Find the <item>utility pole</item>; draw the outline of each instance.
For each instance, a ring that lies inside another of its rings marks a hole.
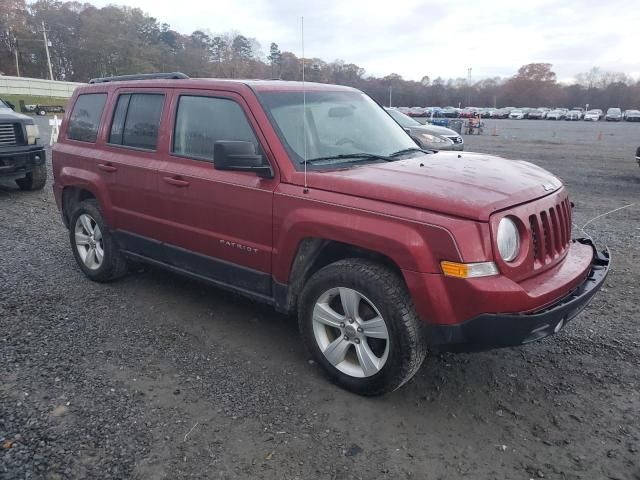
[[[469,107],[471,103],[471,78],[472,68],[468,68],[467,85],[467,105],[465,106]]]
[[[13,36],[14,52],[15,56],[16,70],[17,76],[20,77],[19,60],[18,43],[17,39],[13,33],[11,27],[7,33],[7,34]]]
[[[390,85],[389,88],[389,107],[393,106],[392,105],[392,85]]]
[[[47,59],[48,67],[50,78],[52,80],[54,80],[53,76],[51,63],[49,51],[49,43],[46,34],[46,30],[44,21],[42,21],[42,26],[44,41]]]
[[[14,37],[15,46],[14,50],[15,56],[16,68],[17,76],[20,77],[19,60],[19,56],[17,44],[17,39],[16,41]]]

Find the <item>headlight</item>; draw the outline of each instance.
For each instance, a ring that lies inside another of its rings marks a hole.
[[[507,217],[505,217],[499,223],[497,235],[497,243],[499,252],[503,260],[509,262],[514,260],[518,255],[520,248],[520,235],[517,226],[514,221]]]
[[[26,124],[27,143],[28,145],[32,145],[36,143],[37,139],[39,139],[39,130],[37,125],[33,124],[28,124],[27,126]]]
[[[421,134],[420,137],[424,142],[431,144],[448,143],[448,139],[435,135],[429,134]]]

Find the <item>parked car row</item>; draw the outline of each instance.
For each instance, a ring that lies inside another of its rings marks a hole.
[[[540,107],[536,108],[524,107],[487,108],[472,107],[466,108],[442,107],[395,107],[395,110],[411,117],[456,118],[472,118],[477,117],[497,119],[537,119],[579,121],[599,121],[603,119],[607,121],[640,121],[640,110],[632,109],[623,111],[619,108],[609,108],[605,114],[602,109],[591,109],[585,112],[584,108],[580,107],[569,108],[560,108]]]

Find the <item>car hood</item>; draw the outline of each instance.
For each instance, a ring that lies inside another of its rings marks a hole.
[[[507,160],[498,157],[475,153],[440,152],[435,154],[426,155],[388,163],[363,165],[345,169],[308,173],[308,187],[413,207],[486,222],[492,213],[516,205],[528,202],[546,195],[561,188],[562,182],[556,177],[542,168],[524,161]]]
[[[448,137],[455,136],[460,136],[457,132],[451,129],[445,127],[434,125],[423,125],[421,126],[413,126],[409,127],[412,133],[417,134],[423,133]]]
[[[27,119],[32,118],[14,111],[9,108],[4,107],[0,107],[0,122],[20,122]]]

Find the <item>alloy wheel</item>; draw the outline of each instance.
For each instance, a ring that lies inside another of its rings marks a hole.
[[[88,214],[84,213],[78,217],[75,224],[74,233],[75,244],[80,258],[86,267],[92,270],[97,270],[102,264],[104,257],[104,250],[102,233],[99,226],[93,217]]]
[[[360,292],[349,288],[337,287],[324,292],[318,299],[314,307],[312,319],[314,336],[317,344],[324,356],[336,369],[349,376],[361,378],[375,375],[385,366],[389,352],[389,334],[386,323],[376,306]]]

